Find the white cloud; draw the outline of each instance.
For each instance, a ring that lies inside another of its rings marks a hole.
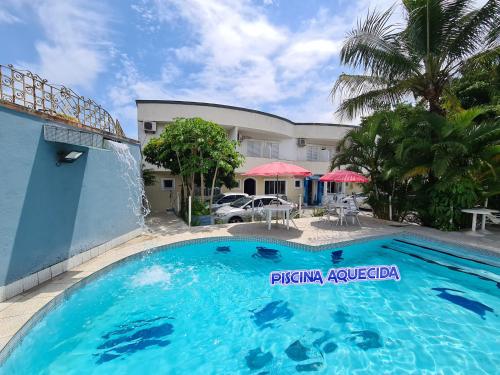
[[[301,78],[311,78],[308,74],[326,63],[338,53],[340,41],[329,39],[338,30],[338,26],[330,26],[331,15],[323,11],[300,31],[295,33],[286,28],[271,23],[265,16],[263,10],[246,0],[217,0],[208,2],[201,0],[157,0],[147,3],[143,0],[140,7],[143,11],[142,16],[152,22],[151,13],[157,13],[157,22],[184,23],[190,28],[194,41],[175,50],[175,56],[181,64],[186,62],[198,64],[202,68],[186,77],[191,84],[177,91],[177,96],[192,100],[198,98],[223,101],[228,104],[243,105],[257,105],[276,102],[299,95],[315,84],[300,81]]]
[[[10,24],[19,23],[21,22],[20,18],[17,17],[11,13],[6,9],[4,9],[0,8],[0,24]]]
[[[30,18],[23,21],[27,23],[38,23],[42,31],[40,39],[33,44],[39,58],[34,61],[23,61],[17,62],[18,66],[26,67],[52,82],[66,85],[72,87],[78,86],[86,88],[91,88],[100,74],[106,70],[106,64],[109,58],[114,52],[108,37],[108,18],[109,10],[104,8],[99,2],[78,0],[67,1],[47,0],[33,2],[24,0],[17,1],[7,0],[16,12],[16,17],[20,18],[24,16]]]
[[[356,24],[356,15],[363,18],[369,8],[384,9],[393,4],[391,0],[370,1],[366,0],[344,1],[334,14],[331,9],[320,8],[314,17],[287,27],[272,22],[266,15],[266,5],[277,5],[274,1],[228,0],[142,0],[132,8],[139,14],[145,30],[155,31],[165,26],[172,30],[182,30],[187,37],[181,46],[168,50],[169,62],[163,65],[154,79],[139,74],[136,69],[133,74],[126,73],[126,83],[122,81],[112,92],[114,102],[120,113],[130,116],[133,112],[131,105],[119,104],[136,99],[169,99],[213,102],[273,111],[295,121],[341,122],[334,112],[340,98],[331,98],[330,91],[339,72],[338,57],[345,34]]]

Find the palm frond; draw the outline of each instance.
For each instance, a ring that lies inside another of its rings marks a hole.
[[[447,54],[451,60],[459,59],[464,59],[473,54],[488,47],[484,43],[488,36],[498,27],[500,6],[498,0],[489,0],[481,8],[469,12],[457,20],[457,27],[459,31],[451,38],[446,50]]]
[[[396,85],[380,88],[359,93],[357,96],[346,99],[339,105],[337,112],[341,118],[345,117],[351,119],[356,115],[359,114],[363,115],[367,113],[371,110],[387,108],[387,106],[399,104],[409,92],[408,88],[405,86],[405,82],[397,82]]]
[[[343,64],[350,65],[355,68],[361,68],[376,75],[385,76],[389,79],[407,74],[412,71],[418,71],[418,66],[410,59],[405,54],[397,40],[398,33],[396,32],[396,28],[388,23],[393,11],[393,7],[384,12],[371,12],[363,22],[358,22],[357,27],[349,33],[340,54],[340,59]]]

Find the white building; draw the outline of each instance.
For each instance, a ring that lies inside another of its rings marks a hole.
[[[297,123],[279,116],[255,110],[224,105],[194,102],[159,100],[136,100],[138,117],[138,138],[143,148],[152,137],[158,137],[165,126],[175,118],[184,118],[199,117],[217,123],[226,129],[229,138],[239,141],[239,150],[245,157],[245,164],[236,171],[239,186],[231,190],[251,194],[273,194],[277,188],[279,194],[285,194],[289,200],[298,202],[300,194],[305,204],[312,205],[320,203],[324,190],[324,184],[318,182],[319,177],[329,171],[330,162],[338,142],[352,126],[327,123]],[[172,208],[175,204],[181,181],[167,171],[145,163],[147,168],[153,169],[157,177],[156,185],[145,188],[153,211],[161,211]],[[273,161],[282,161],[299,165],[311,171],[314,175],[305,179],[284,178],[277,183],[273,178],[248,177],[240,176],[251,168]],[[328,193],[336,188],[332,183],[327,186]]]

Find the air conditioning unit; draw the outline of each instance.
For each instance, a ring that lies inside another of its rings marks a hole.
[[[298,138],[297,141],[297,145],[300,147],[305,147],[306,145],[306,139],[304,138]]]
[[[157,128],[157,123],[153,121],[144,121],[143,124],[143,128],[146,133],[155,133]]]

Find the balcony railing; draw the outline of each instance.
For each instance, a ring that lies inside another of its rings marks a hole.
[[[68,121],[114,135],[121,138],[126,137],[118,121],[113,119],[111,115],[99,105],[92,100],[79,95],[70,89],[63,86],[55,85],[49,83],[37,75],[27,71],[15,69],[12,65],[4,66],[0,64],[0,101],[16,104],[32,110],[44,113],[64,119]]]

